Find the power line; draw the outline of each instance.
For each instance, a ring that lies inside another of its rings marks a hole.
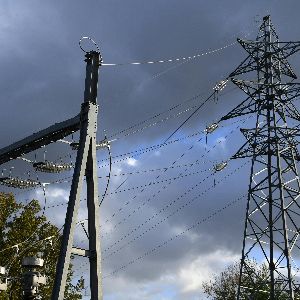
[[[173,131],[171,135],[166,139],[165,140],[163,143],[163,144],[165,143],[185,124],[202,108],[216,93],[216,91],[214,91],[209,97],[204,100],[186,120],[179,125],[175,131]]]
[[[205,100],[199,105],[196,109],[181,125],[167,138],[163,144],[167,142],[183,125],[200,109],[203,105],[211,99],[211,97],[215,95],[215,93],[218,93],[218,90],[216,89],[214,89],[214,92]],[[192,149],[194,146],[193,144],[188,150],[188,151]],[[128,176],[123,182],[122,184],[126,182],[128,178]],[[185,154],[184,152],[179,159],[181,159]],[[174,161],[173,164],[175,163]]]
[[[157,245],[140,256],[136,258],[135,258],[126,264],[116,269],[110,273],[104,276],[104,278],[112,277],[112,276],[139,261],[145,258],[151,254],[156,252],[166,245],[182,236],[195,228],[200,225],[208,221],[214,217],[218,215],[228,208],[232,206],[243,199],[246,196],[244,195],[235,200],[230,202],[221,208],[215,211],[206,217],[196,222],[186,229],[177,234],[161,243]]]
[[[137,171],[128,172],[124,172],[116,174],[111,174],[111,177],[115,177],[133,175],[138,175],[147,173],[160,172],[164,172],[171,169],[182,168],[187,167],[191,167],[195,165],[211,163],[215,162],[217,161],[211,161],[205,160],[207,161],[202,161],[196,160],[196,161],[189,163],[178,165],[173,165],[165,167],[158,168],[152,169],[148,169]],[[97,178],[104,178],[106,177],[101,176]]]
[[[121,224],[124,222],[143,207],[149,202],[157,196],[162,190],[167,188],[167,186],[163,186],[150,197],[146,200],[137,208],[130,212],[128,216],[124,218],[114,225],[112,229],[102,234],[102,237],[108,235]],[[124,205],[114,212],[111,216],[111,217],[106,219],[104,223],[106,224],[106,223],[110,221],[114,218],[126,207],[135,199],[137,198],[138,194],[136,194],[132,199],[125,202]],[[202,158],[208,153],[214,149],[217,145],[221,143],[221,139],[219,141],[204,153],[199,159],[194,162],[191,163],[192,165],[202,163],[200,160]],[[164,172],[168,170],[167,169],[171,168],[175,168],[176,166],[175,164],[189,151],[195,146],[193,144],[186,152],[181,155],[167,168],[166,168]],[[225,135],[225,139],[227,139],[235,130],[239,128],[239,126],[235,127],[237,128],[232,129],[229,133]],[[243,120],[242,119],[242,123],[245,123],[250,117],[247,118]],[[169,180],[168,185],[169,185],[174,182]],[[143,188],[140,192],[140,193],[144,192],[145,188]],[[79,222],[82,222],[87,220],[83,220]],[[198,142],[202,141],[200,139]],[[187,167],[189,167],[189,163]],[[236,122],[240,122],[240,119],[239,121]],[[181,165],[184,166],[185,168],[185,165]],[[159,178],[159,176],[156,177]],[[206,163],[208,162],[207,160]],[[64,204],[59,204],[62,205]]]
[[[125,158],[117,160],[115,160],[111,163],[117,163],[122,162],[137,155],[140,155],[146,153],[163,148],[164,147],[184,140],[198,135],[204,134],[206,132],[206,128],[204,130],[179,138],[163,143],[152,145],[147,147],[141,148],[131,151],[113,156],[112,155],[113,160],[115,158],[119,158],[125,156],[127,156]],[[241,122],[243,120],[238,120],[228,124],[225,125],[223,124],[219,127],[222,128]],[[107,159],[101,159],[103,160],[98,160],[98,163],[101,163],[107,161]],[[106,164],[104,165],[100,165],[99,168],[109,166]]]
[[[187,103],[196,99],[204,95],[204,93],[200,93],[186,100],[182,103],[180,103],[168,109],[144,120],[139,122],[109,136],[110,139],[116,136],[126,132],[139,126],[144,124],[148,121],[150,121],[162,115],[167,112],[169,112],[177,108],[182,106]],[[179,116],[186,112],[198,107],[197,105],[192,105],[194,106],[189,107],[184,110],[172,115],[170,115],[150,124],[146,125],[143,127],[132,132],[130,132],[124,135],[124,136],[128,136],[142,131],[150,127],[152,127],[171,119]],[[234,87],[233,88],[226,91],[227,92],[222,92],[222,96],[238,88]],[[120,137],[112,140],[114,141],[114,142],[120,139]]]
[[[138,189],[145,188],[167,182],[171,181],[175,181],[186,177],[195,175],[203,173],[213,169],[214,168],[209,168],[207,169],[189,173],[187,174],[181,174],[177,176],[161,180],[155,181],[151,181],[148,183],[143,185],[131,187],[121,190],[116,189],[115,191],[108,193],[111,195],[113,195],[119,193],[130,191]],[[187,171],[188,169],[184,170]]]
[[[173,140],[169,141],[166,143],[162,143],[149,146],[124,153],[113,156],[112,155],[112,159],[120,158],[121,157],[126,156],[126,160],[127,159],[134,156],[149,152],[153,151],[172,144],[182,141],[186,139],[194,137],[200,135],[204,133],[204,131],[199,131],[197,132],[192,134]],[[106,159],[101,159],[103,160],[98,160],[98,163],[104,162],[108,160]]]
[[[153,75],[152,77],[144,81],[150,81],[160,77],[161,76],[183,65],[188,63],[194,59],[192,58],[190,59],[189,59],[181,61],[178,63]],[[248,34],[244,34],[244,38],[245,38],[251,34],[252,32],[253,34],[253,29],[252,31],[247,33]],[[233,36],[235,37],[238,35],[236,34]]]
[[[191,226],[177,234],[157,245],[140,256],[135,258],[126,264],[116,269],[103,277],[105,279],[113,276],[121,271],[125,270],[126,269],[130,266],[137,262],[158,251],[162,248],[166,246],[171,242],[181,237],[198,226],[210,220],[216,216],[220,214],[225,210],[234,205],[240,201],[245,198],[246,195],[243,195],[238,198],[230,202],[221,208],[216,210],[206,217],[192,224]],[[103,261],[106,261],[106,258],[103,258]],[[84,266],[88,264],[86,263],[85,262]]]
[[[176,142],[201,134],[203,132],[196,132],[185,137],[179,138],[172,141],[166,142],[168,143],[163,143],[147,147],[148,148],[143,148],[132,151],[125,154],[121,154],[113,157],[112,158],[120,157],[128,154],[135,153],[140,151],[144,152],[142,154],[150,151],[155,150],[156,147],[163,147]],[[187,112],[192,109],[197,107],[199,107],[195,105],[193,106],[188,108],[183,111],[180,112],[173,115],[170,115],[162,119],[137,130],[133,132],[131,132],[125,135],[126,136],[136,133],[170,119],[174,117],[180,116],[182,113]],[[110,136],[111,137],[124,132],[146,122],[148,120],[153,119],[160,115],[164,113],[165,112],[163,112],[156,115],[136,124],[131,126],[130,127]],[[202,95],[203,94],[198,94],[191,98],[190,98],[183,103],[181,103],[172,107],[168,110],[166,111],[170,111],[178,107],[183,105],[187,102],[197,99],[198,97]],[[22,160],[30,163],[33,164],[33,161],[27,158],[23,157],[18,158]],[[63,160],[66,156],[70,157],[70,153],[65,156],[60,156],[59,160]],[[237,88],[235,87],[232,89],[228,90],[224,93],[222,93],[222,95],[226,94],[231,91]],[[99,160],[98,163],[107,160],[105,159],[101,160]],[[114,142],[119,138],[111,140]],[[64,141],[68,144],[72,143],[70,142]],[[124,160],[121,160],[117,162],[120,162]],[[59,140],[62,141],[64,140]]]
[[[186,109],[175,114],[167,116],[161,119],[136,130],[132,132],[127,133],[123,136],[125,137],[129,136],[133,134],[140,133],[138,132],[144,131],[144,130],[157,125],[166,121],[168,121],[174,118],[175,118],[179,117],[185,113],[186,113],[193,109],[198,107],[199,106],[195,105],[194,106],[186,108]],[[117,140],[119,139],[114,139]]]
[[[149,64],[166,63],[170,63],[174,62],[190,60],[193,59],[218,52],[219,52],[237,44],[237,42],[233,42],[222,47],[211,50],[193,55],[194,56],[183,57],[168,59],[161,60],[143,61],[137,62],[117,63],[103,63],[102,66],[116,66],[135,65]]]
[[[114,226],[109,232],[111,232],[118,226],[125,221],[137,211],[138,210],[134,210],[134,212],[131,212],[128,217],[125,217]],[[217,147],[217,145],[221,143],[221,140],[219,140],[219,141],[204,153],[196,162],[198,162],[200,158],[201,159],[207,154]],[[122,211],[127,205],[137,197],[137,195],[135,195],[132,199],[131,201],[127,201],[124,205],[122,209],[122,207],[117,211],[118,213]],[[225,139],[227,139],[235,130],[239,128],[239,126],[237,126],[237,127],[233,129],[226,135],[225,134]],[[183,157],[185,153],[184,153],[178,157],[170,166],[171,167],[175,165],[177,161]],[[151,196],[153,197],[148,198],[146,201],[145,200],[141,206],[143,206],[148,202],[155,197],[155,194]],[[116,216],[116,213],[114,213],[111,217],[110,219],[106,219],[105,223],[109,222],[112,218]],[[162,189],[155,193],[157,194],[161,192],[161,190],[166,188],[167,187],[162,187]],[[243,124],[244,123],[250,118],[245,118],[247,119],[243,120]],[[103,236],[108,234],[108,232],[107,232],[103,234]],[[193,146],[187,150],[187,151],[191,150]],[[140,191],[143,192],[144,190]]]
[[[164,222],[189,205],[209,191],[215,188],[219,184],[234,174],[249,162],[246,162],[228,174],[221,180],[215,182],[214,184],[198,195],[182,205],[166,217],[147,229],[143,232],[128,242],[124,245],[105,257],[113,255],[143,236],[148,232],[154,229],[159,225]],[[157,212],[133,229],[128,233],[123,236],[118,240],[105,249],[104,248],[104,252],[106,252],[116,245],[118,244],[126,238],[130,236],[138,230],[143,227],[147,224],[152,220],[172,206],[185,196],[190,193],[213,175],[210,175],[205,178],[190,188],[184,193],[179,196],[175,199],[171,201]]]
[[[108,138],[112,138],[123,133],[135,128],[146,123],[148,121],[150,121],[162,115],[171,111],[184,105],[189,102],[193,101],[197,99],[205,94],[204,92],[200,93],[199,93],[186,100],[185,101],[175,105],[166,110],[156,114],[155,115],[148,118],[135,124],[128,127],[124,129],[114,133],[109,136],[108,137]]]

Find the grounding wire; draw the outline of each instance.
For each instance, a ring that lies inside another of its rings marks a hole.
[[[194,100],[194,96],[193,98],[189,99],[183,103],[181,103],[170,108],[169,110],[159,113],[156,115],[138,123],[129,127],[125,129],[115,133],[110,136],[111,137],[115,136],[131,129],[138,126],[143,124],[147,121],[155,118],[161,115],[166,112],[170,111],[180,106],[181,106],[187,102]],[[189,59],[183,61],[177,65],[173,66],[170,68],[159,73],[154,75],[151,79],[154,79],[177,67],[181,65],[190,61],[194,57],[189,57]],[[245,37],[249,36],[253,31],[253,30],[250,32],[249,32],[243,36]],[[195,97],[197,97],[201,95],[201,94],[199,95]]]
[[[110,137],[120,134],[133,128],[139,125],[143,124],[148,120],[154,119],[156,117],[162,114],[166,111],[163,112],[156,115],[129,127],[130,128],[125,129],[111,135]],[[176,68],[178,66],[182,65],[182,64],[187,62],[192,59],[198,57],[196,56],[192,56],[187,59],[184,59],[181,63],[166,70],[162,72],[154,75],[152,79],[159,77],[161,75],[162,75],[161,73],[165,73],[172,69]],[[168,110],[167,111],[169,111],[178,107],[182,105],[186,102],[179,104],[172,107]],[[246,37],[250,35],[253,31],[252,29],[251,31],[243,35]],[[190,98],[192,99],[185,101],[187,102],[191,100],[193,100],[193,98]],[[116,65],[120,65],[118,64],[113,64]],[[232,43],[235,44],[236,42]],[[161,60],[160,62],[162,62]],[[123,65],[122,63],[121,65]]]

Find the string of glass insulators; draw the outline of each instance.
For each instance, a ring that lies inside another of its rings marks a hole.
[[[70,163],[60,163],[48,161],[44,157],[44,161],[35,162],[29,159],[22,157],[18,158],[31,164],[36,171],[46,173],[61,173],[70,171],[74,166]],[[24,179],[12,176],[10,171],[10,176],[2,176],[0,179],[0,184],[9,187],[13,188],[26,189],[34,188],[39,186],[43,184],[43,183],[37,180],[31,179]],[[105,147],[109,147],[109,143],[106,139],[97,144],[97,150]],[[78,150],[79,143],[72,142],[74,143],[69,142],[71,149]]]

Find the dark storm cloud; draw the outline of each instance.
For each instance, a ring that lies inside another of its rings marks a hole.
[[[83,54],[76,43],[85,34],[92,37],[99,43],[105,63],[154,60],[187,56],[218,48],[231,43],[239,36],[255,37],[257,25],[255,21],[269,12],[282,40],[299,40],[299,23],[298,14],[300,6],[299,1],[193,1],[160,1],[121,0],[85,1],[2,1],[0,9],[1,20],[0,31],[1,48],[0,61],[1,116],[0,121],[1,146],[4,146],[33,132],[78,113],[83,96],[85,69]],[[99,126],[99,140],[103,135],[103,128],[110,134],[162,111],[200,92],[209,95],[215,83],[229,74],[247,54],[242,48],[236,45],[220,52],[202,57],[183,64],[158,77],[153,76],[173,66],[172,64],[108,67],[100,68],[99,101],[100,107]],[[195,228],[182,238],[175,241],[161,250],[118,273],[119,278],[133,282],[150,282],[177,271],[199,256],[222,249],[239,255],[244,217],[245,202],[241,201],[218,217]],[[106,274],[123,265],[176,234],[176,230],[183,230],[245,192],[248,184],[248,171],[247,167],[175,215],[107,261],[104,270]],[[157,212],[172,199],[176,198],[201,179],[201,176],[177,181],[126,222],[107,239],[103,241],[103,247],[107,247]],[[112,150],[114,155],[161,142],[185,119],[186,114],[180,118],[121,140],[113,144]],[[226,113],[244,97],[240,92],[234,91],[221,97],[217,104],[210,103],[186,126],[179,132],[178,136],[200,130]],[[136,167],[115,164],[124,170],[146,169],[171,165],[173,161],[191,146],[193,142],[175,144],[170,148],[159,149],[161,156],[150,155],[136,156],[138,163]],[[221,161],[231,156],[244,141],[240,134],[235,133],[225,148],[219,147],[202,159]],[[104,219],[133,197],[134,193],[110,196],[103,206]],[[134,202],[111,222],[115,224],[134,209],[135,205],[152,196],[156,189],[149,189],[144,193],[140,193]],[[123,188],[141,185],[155,180],[155,175],[130,178]],[[195,160],[205,152],[204,142],[177,163],[183,163]],[[134,236],[163,219],[183,202],[178,201],[177,206],[171,207],[149,223],[145,229],[138,230]],[[218,181],[240,163],[232,162],[225,172],[215,175]],[[203,191],[213,183],[213,176],[198,189]],[[296,73],[300,72],[298,58],[293,60]],[[121,179],[114,179],[110,191],[117,187]],[[176,172],[162,175],[162,179],[176,176]],[[195,195],[196,191],[185,198],[187,202]],[[212,146],[217,136],[208,138]],[[220,138],[228,133],[228,129],[223,130]]]

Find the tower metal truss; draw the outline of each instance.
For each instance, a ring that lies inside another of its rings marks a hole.
[[[300,183],[297,162],[300,158],[298,150],[300,131],[299,126],[294,125],[300,122],[300,114],[293,102],[300,94],[300,84],[293,81],[297,78],[286,58],[300,50],[300,42],[280,42],[270,18],[265,16],[256,40],[252,41],[238,39],[239,44],[247,51],[248,57],[229,76],[235,85],[247,94],[247,98],[223,118],[224,120],[249,114],[256,114],[256,126],[252,129],[240,129],[247,141],[232,158],[252,158],[251,170],[247,204],[239,282],[237,293],[237,299],[296,299],[295,295],[298,289],[300,253]],[[262,272],[255,265],[254,260],[259,263],[264,263],[268,268],[266,272]],[[238,79],[243,73],[245,78],[254,74],[256,80]]]

